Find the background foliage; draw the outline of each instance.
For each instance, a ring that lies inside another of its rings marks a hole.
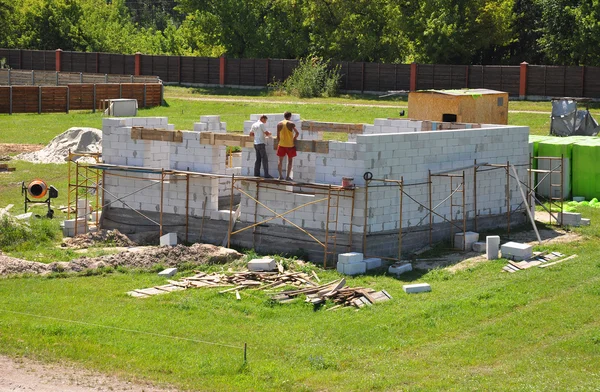
[[[600,56],[596,50],[600,43],[598,16],[600,12],[600,0],[249,0],[0,0],[0,47],[11,48],[52,50],[97,51],[129,54],[134,53],[184,55],[271,58],[303,58],[313,55],[332,60],[387,62],[409,62],[459,64],[517,64],[521,62],[569,65],[600,65]]]

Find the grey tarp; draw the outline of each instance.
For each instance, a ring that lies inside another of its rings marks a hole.
[[[552,101],[551,129],[549,134],[559,136],[569,136],[574,135],[595,136],[598,132],[598,124],[591,114],[588,110],[578,110],[576,101],[569,99],[557,99]]]

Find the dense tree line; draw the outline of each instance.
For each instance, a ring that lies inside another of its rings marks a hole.
[[[411,62],[457,64],[517,64],[523,61],[535,64],[600,65],[600,0],[0,0],[0,47],[51,50],[60,48],[64,50],[183,55],[269,58],[300,58],[314,55],[336,60],[407,63]]]

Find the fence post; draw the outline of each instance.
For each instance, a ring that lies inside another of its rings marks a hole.
[[[56,86],[59,86],[59,73],[60,72],[56,71]]]
[[[11,83],[11,70],[9,67],[8,72],[8,84],[10,87]]]
[[[83,74],[84,73],[80,72],[80,84],[83,84]]]
[[[67,93],[66,102],[66,111],[67,115],[69,113],[70,105],[70,89],[68,83],[66,87],[67,88],[66,93]]]
[[[269,70],[270,60],[268,57],[266,60],[266,85],[268,86],[269,82],[270,84],[269,75]]]
[[[11,84],[9,87],[9,114],[12,114],[13,112],[13,87]]]
[[[140,76],[141,74],[141,52],[136,52],[135,54],[134,61],[135,65],[134,68],[134,72],[135,76]]]
[[[224,55],[223,54],[220,58],[219,78],[219,82],[221,87],[223,87],[225,84],[225,75],[226,63],[226,59]]]
[[[41,114],[42,110],[42,86],[38,86],[38,114]]]
[[[410,66],[410,84],[409,91],[416,91],[417,87],[417,63],[413,62]]]
[[[361,93],[365,92],[364,91],[365,77],[365,63],[363,62],[361,62]]]
[[[581,95],[583,97],[585,97],[585,77],[586,67],[584,66],[582,66],[582,72],[581,76],[582,80]]]
[[[105,74],[104,76],[105,80],[105,84],[109,83],[108,82],[108,74]]]
[[[57,49],[55,53],[55,70],[58,72],[62,71],[61,70],[61,65],[62,49]]]
[[[144,109],[146,106],[146,104],[147,100],[146,102],[147,90],[147,85],[148,84],[144,83],[143,94],[143,105]]]
[[[527,94],[527,79],[528,63],[523,61],[520,65],[520,76],[519,93],[519,97],[524,100]]]
[[[93,87],[93,103],[92,112],[95,113],[96,111],[96,105],[97,107],[96,98],[96,85],[94,82]]]
[[[35,84],[35,77],[34,70],[32,70],[31,73],[31,81],[33,87]]]

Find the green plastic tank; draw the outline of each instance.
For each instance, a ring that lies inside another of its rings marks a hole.
[[[600,138],[594,137],[588,137],[588,139],[578,141],[573,145],[572,156],[572,188],[573,196],[581,196],[589,200],[600,197]]]

